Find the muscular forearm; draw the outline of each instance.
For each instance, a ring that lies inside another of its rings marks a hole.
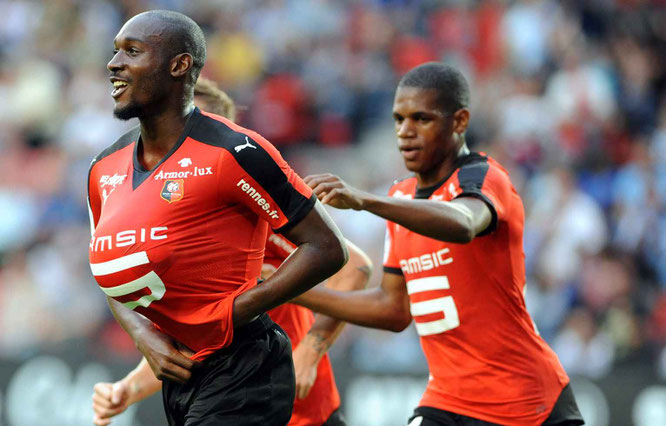
[[[393,300],[380,288],[375,288],[364,290],[348,292],[341,292],[328,289],[320,286],[312,289],[300,296],[294,302],[298,304],[325,315],[365,327],[377,328],[394,331],[401,331],[410,323],[406,320],[410,315],[405,304]]]
[[[114,317],[121,326],[132,338],[136,343],[142,332],[148,329],[154,329],[152,322],[140,314],[132,310],[125,307],[121,303],[110,297],[107,297],[107,302]]]
[[[318,201],[311,212],[294,227],[285,233],[286,237],[298,247],[265,282],[241,294],[235,299],[233,309],[233,317],[234,327],[242,326],[257,315],[288,301],[311,288],[332,275],[345,265],[348,259],[348,253],[341,233]]]
[[[327,255],[327,251],[304,243],[264,282],[238,296],[234,303],[234,328],[246,323],[254,317],[294,298],[330,276],[340,268],[344,259],[342,255],[331,260]]]
[[[362,209],[377,215],[422,235],[442,241],[457,243],[466,243],[472,240],[474,236],[474,225],[472,212],[463,205],[450,202],[434,202],[430,200],[405,200],[392,197],[380,196],[364,193]]]
[[[139,351],[143,354],[155,376],[161,380],[166,379],[183,383],[191,378],[191,369],[200,362],[189,359],[195,354],[190,349],[178,344],[174,339],[158,330],[151,321],[132,310],[126,308],[121,304],[111,298],[107,298],[111,310],[117,320],[134,341]]]
[[[306,176],[305,181],[313,190],[322,203],[338,208],[346,209],[365,210],[403,226],[422,235],[442,241],[458,243],[468,243],[479,233],[487,228],[491,220],[491,214],[489,209],[483,201],[470,197],[462,197],[451,201],[441,202],[430,200],[418,200],[374,195],[348,185],[338,177],[330,174]]]
[[[299,344],[299,349],[305,352],[310,359],[310,362],[314,365],[318,364],[322,357],[324,356],[340,334],[346,323],[328,316],[318,314],[316,317],[316,322]]]
[[[367,286],[371,273],[372,267],[372,263],[365,253],[355,246],[351,242],[347,241],[350,257],[349,262],[337,273],[328,280],[326,287],[333,290],[344,291],[362,290]],[[317,314],[315,321],[306,336],[300,344],[308,346],[311,352],[316,355],[318,361],[325,354],[335,341],[346,324],[344,321],[321,314]]]
[[[156,378],[145,358],[143,358],[136,368],[129,373],[126,377],[121,380],[126,383],[129,394],[129,401],[128,405],[138,402],[152,395],[161,389],[162,382]]]

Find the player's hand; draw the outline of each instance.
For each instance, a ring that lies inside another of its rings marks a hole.
[[[304,181],[310,187],[321,202],[339,209],[348,209],[363,210],[364,198],[365,193],[349,185],[337,176],[327,173],[325,174],[312,175],[305,177]]]
[[[183,345],[181,345],[169,336],[154,329],[143,331],[136,342],[137,347],[144,356],[155,376],[160,380],[170,380],[180,383],[184,383],[190,379],[193,369],[197,367],[200,362],[189,359],[195,353]]]
[[[317,351],[304,341],[302,341],[292,353],[294,363],[296,383],[296,398],[303,399],[307,397],[316,380],[319,361],[321,357]]]
[[[92,397],[92,404],[94,413],[93,422],[96,426],[105,426],[111,424],[111,418],[125,411],[130,404],[130,393],[126,383],[122,380],[114,383],[98,383],[94,385],[94,391]]]

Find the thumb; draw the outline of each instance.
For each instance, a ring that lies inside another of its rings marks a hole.
[[[125,396],[126,390],[126,386],[122,381],[118,381],[112,385],[111,400],[112,404],[116,405],[120,404],[123,400]]]

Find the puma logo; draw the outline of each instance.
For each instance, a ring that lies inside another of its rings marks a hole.
[[[256,146],[252,145],[249,140],[247,136],[244,138],[246,139],[246,143],[242,145],[235,146],[234,149],[237,153],[244,149],[249,147],[255,149],[256,149]]]

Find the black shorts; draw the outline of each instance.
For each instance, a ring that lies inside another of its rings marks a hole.
[[[258,318],[235,330],[233,342],[229,346],[217,351],[204,360],[201,367],[194,370],[191,379],[185,384],[164,380],[163,385],[163,401],[169,426],[220,425],[267,425],[282,426],[287,424],[291,416],[295,394],[295,381],[290,342],[284,331],[271,320],[266,313]]]
[[[322,426],[346,426],[346,422],[339,408],[333,412]]]
[[[496,426],[496,424],[443,410],[436,409],[431,407],[416,407],[414,414],[409,420],[408,426]],[[579,411],[572,391],[568,383],[563,389],[555,404],[549,416],[543,424],[545,426],[574,426],[583,425],[584,421]]]

